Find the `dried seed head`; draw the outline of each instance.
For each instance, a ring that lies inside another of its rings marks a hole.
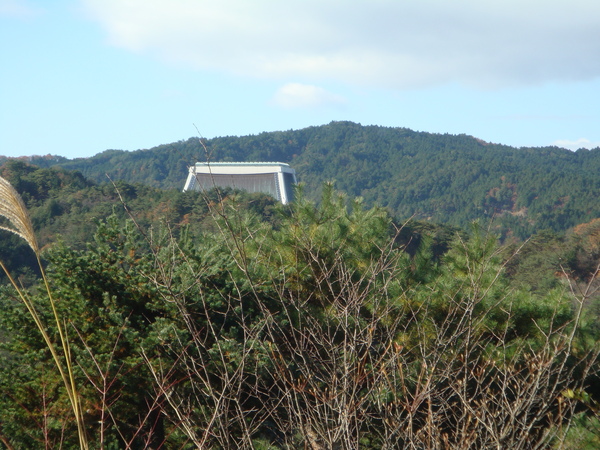
[[[11,184],[5,179],[0,176],[0,215],[7,219],[13,227],[0,226],[0,229],[12,232],[25,240],[36,254],[39,250],[29,215],[21,197]]]

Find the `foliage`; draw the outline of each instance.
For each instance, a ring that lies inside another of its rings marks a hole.
[[[57,369],[60,381],[72,410],[73,418],[76,425],[79,445],[83,449],[89,448],[83,423],[83,415],[75,378],[71,353],[66,326],[58,312],[57,305],[40,259],[40,251],[30,218],[21,197],[9,182],[0,176],[0,215],[7,220],[9,226],[1,226],[0,230],[14,234],[25,241],[35,256],[42,276],[41,284],[46,288],[43,295],[45,307],[50,311],[44,316],[38,309],[36,304],[25,290],[17,284],[4,264],[0,260],[0,266],[9,279],[18,299],[39,333],[43,344],[42,349],[49,353],[49,358],[52,362],[53,368]]]
[[[278,161],[291,163],[313,200],[319,199],[322,183],[335,180],[336,187],[352,197],[362,196],[367,206],[379,205],[387,208],[393,216],[405,220],[410,217],[464,227],[476,219],[493,220],[503,238],[514,236],[523,239],[545,228],[559,233],[600,216],[596,200],[600,194],[600,182],[597,176],[600,165],[600,149],[572,151],[555,147],[533,148],[517,148],[484,142],[471,136],[416,132],[409,129],[366,126],[349,122],[333,122],[327,125],[240,137],[220,137],[204,141],[194,138],[135,152],[108,150],[93,157],[73,160],[34,160],[44,165],[55,164],[70,170],[77,170],[98,183],[105,182],[107,172],[113,179],[160,188],[182,189],[188,166],[198,161]]]
[[[45,264],[34,256],[30,268],[15,258],[6,272],[16,269],[27,290],[17,282],[0,290],[0,388],[0,440],[7,448],[76,447],[80,444],[70,405],[69,385],[75,386],[91,448],[299,448],[507,447],[512,448],[560,447],[568,439],[591,441],[582,429],[594,427],[594,415],[574,415],[598,396],[596,371],[598,325],[597,222],[584,223],[566,236],[543,230],[526,243],[500,246],[495,225],[472,224],[468,231],[414,219],[405,223],[392,220],[386,208],[369,206],[368,200],[343,196],[328,182],[318,188],[320,198],[316,201],[309,183],[299,190],[295,203],[284,207],[266,196],[224,189],[205,193],[168,191],[122,181],[97,184],[62,169],[41,169],[14,160],[2,167],[2,173],[19,187],[32,218],[27,235],[39,230]],[[349,124],[331,124],[336,133],[335,147],[324,141],[317,149],[341,148],[363,128]],[[500,209],[513,200],[513,183],[506,180],[492,195]],[[65,383],[50,348],[62,341],[58,362],[72,361],[72,382]],[[269,159],[284,159],[276,151],[288,133],[268,141]],[[15,252],[14,242],[2,234],[0,258]],[[38,273],[48,274],[48,287],[56,301],[50,303]],[[251,141],[258,156],[266,134]],[[403,136],[415,141],[419,135],[404,129]],[[393,131],[381,129],[382,140]],[[50,246],[60,232],[62,240]]]
[[[325,184],[318,204],[298,191],[297,201],[285,207],[264,198],[228,191],[212,191],[205,196],[191,193],[165,193],[120,182],[114,184],[125,203],[98,223],[92,242],[85,246],[59,243],[43,253],[59,322],[44,320],[54,315],[39,286],[32,286],[27,295],[52,342],[64,322],[90,447],[96,448],[383,448],[466,447],[539,448],[562,444],[589,381],[595,376],[597,330],[584,326],[596,276],[587,284],[566,274],[561,283],[530,288],[517,278],[519,264],[511,261],[524,247],[507,254],[489,228],[476,224],[466,233],[417,223],[419,246],[412,241],[409,225],[396,225],[384,208],[366,208],[361,199],[350,200]],[[0,291],[1,359],[0,440],[7,448],[75,447],[80,444],[69,414],[69,398],[48,351],[13,288]],[[88,186],[91,195],[109,187]]]

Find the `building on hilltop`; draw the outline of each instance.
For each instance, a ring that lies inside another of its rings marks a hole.
[[[189,168],[189,172],[184,191],[193,190],[202,191],[217,187],[229,187],[244,190],[252,193],[257,192],[269,194],[285,205],[293,200],[293,186],[296,182],[295,170],[287,164],[278,162],[217,162],[203,163],[199,162]]]

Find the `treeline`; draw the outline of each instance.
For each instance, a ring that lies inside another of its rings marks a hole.
[[[53,165],[79,171],[86,177],[98,183],[106,182],[106,173],[113,179],[165,189],[182,189],[188,167],[198,161],[279,161],[291,164],[313,199],[317,199],[323,182],[335,181],[337,188],[351,196],[362,196],[366,204],[386,207],[395,218],[406,219],[410,217],[464,227],[474,220],[492,220],[503,237],[515,236],[522,239],[547,228],[559,233],[600,216],[600,206],[596,200],[600,195],[600,149],[573,152],[556,147],[536,148],[519,148],[487,143],[467,135],[446,135],[417,132],[404,128],[365,126],[349,122],[333,122],[328,125],[288,131],[263,133],[254,136],[214,138],[201,143],[200,139],[194,138],[135,152],[108,150],[93,157],[66,161],[60,158],[40,157],[31,159],[32,163],[46,167]]]
[[[20,194],[28,210],[41,247],[62,242],[74,248],[81,249],[93,240],[95,230],[99,222],[112,215],[122,222],[128,217],[125,204],[135,213],[135,217],[140,226],[149,227],[164,223],[178,230],[183,226],[196,231],[212,227],[208,204],[218,203],[219,196],[226,197],[234,195],[240,205],[268,220],[274,220],[275,200],[267,195],[246,193],[229,189],[209,192],[201,195],[195,192],[183,192],[178,189],[160,189],[137,183],[131,184],[121,180],[114,181],[108,178],[99,183],[86,179],[79,171],[69,171],[60,167],[40,168],[21,160],[8,160],[0,168],[0,176],[9,181]],[[0,260],[4,262],[12,273],[26,281],[37,277],[35,256],[26,250],[26,244],[15,235],[3,233],[0,243]],[[404,238],[411,249],[416,248],[420,239],[417,227],[426,230],[426,234],[435,237],[437,251],[442,252],[454,228],[433,224],[415,223],[404,230]],[[0,226],[7,221],[0,217]],[[4,280],[4,274],[0,272],[0,280]]]
[[[600,438],[598,377],[600,221],[595,201],[598,150],[572,153],[559,149],[519,149],[487,144],[466,136],[447,136],[334,122],[328,126],[239,138],[218,138],[202,144],[196,139],[139,152],[106,152],[88,160],[68,161],[47,157],[3,161],[0,175],[14,186],[25,203],[40,250],[37,254],[21,236],[0,229],[0,260],[15,283],[2,273],[0,285],[0,448],[280,448],[480,448],[598,448]],[[188,165],[203,157],[213,160],[288,160],[305,183],[295,204],[284,207],[265,195],[232,191],[180,192]],[[0,226],[14,229],[13,202],[0,202]],[[80,407],[74,412],[69,378],[62,378],[58,367],[71,374]],[[35,311],[50,340],[43,341],[31,311]],[[50,302],[40,270],[44,269],[54,303]]]
[[[97,224],[113,213],[122,222],[129,216],[123,205],[127,204],[135,214],[136,219],[141,226],[149,227],[162,221],[177,229],[185,225],[197,231],[206,228],[211,220],[206,198],[210,198],[212,203],[218,202],[217,192],[210,192],[203,195],[193,192],[182,192],[178,189],[159,189],[139,183],[130,183],[120,180],[114,181],[107,178],[100,183],[86,179],[79,171],[69,171],[60,167],[40,168],[19,160],[8,160],[0,169],[0,175],[9,181],[21,195],[30,214],[42,248],[60,241],[75,248],[83,248],[92,240]],[[600,253],[598,238],[600,222],[595,219],[589,222],[580,224],[561,233],[546,229],[531,235],[527,244],[512,261],[509,267],[512,279],[535,289],[540,285],[557,286],[556,273],[565,270],[577,278],[583,279],[590,271]],[[409,253],[414,254],[423,239],[432,239],[432,248],[436,256],[446,251],[453,236],[464,228],[413,218],[406,220],[394,216],[396,224],[404,224],[399,237]],[[15,236],[8,234],[0,241],[0,260],[4,261],[12,272],[27,279],[36,277],[36,260],[25,248],[23,242]],[[269,221],[275,220],[275,200],[265,195],[223,190],[220,194],[225,197],[234,194],[240,204]],[[519,247],[523,241],[507,239],[507,247],[513,250]],[[503,238],[493,222],[490,231]],[[311,192],[306,186],[303,192]]]
[[[386,210],[343,195],[325,184],[316,203],[300,192],[296,203],[283,207],[267,197],[225,190],[206,193],[166,191],[123,182],[94,184],[77,174],[56,169],[39,169],[13,162],[1,170],[19,186],[39,230],[81,216],[81,235],[71,230],[62,241],[41,250],[51,301],[42,282],[33,277],[27,290],[18,282],[0,287],[0,445],[9,448],[252,448],[256,449],[333,448],[533,448],[598,446],[597,397],[597,300],[598,222],[591,222],[574,229],[569,236],[542,232],[529,243],[500,246],[494,231],[476,224],[464,230],[415,221],[407,224],[392,218]],[[50,345],[43,341],[27,305],[31,305],[48,334]],[[20,226],[3,203],[4,227]],[[52,199],[60,204],[54,215],[45,208]],[[35,253],[26,242],[21,253]],[[77,205],[89,209],[69,215]],[[73,377],[60,377],[59,366]]]

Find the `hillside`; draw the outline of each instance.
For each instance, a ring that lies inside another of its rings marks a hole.
[[[422,185],[424,194],[411,207],[425,205],[455,221],[467,219],[439,206],[450,194],[484,218],[497,209],[500,221],[512,218],[534,226],[532,207],[514,215],[522,194],[535,195],[530,204],[590,186],[589,197],[569,194],[547,211],[550,218],[595,214],[590,171],[598,151],[573,154],[557,149],[519,150],[485,144],[465,136],[440,136],[344,123],[291,132],[209,141],[213,157],[239,159],[285,159],[268,151],[285,148],[284,139],[311,133],[303,146],[289,138],[288,145],[302,150],[290,159],[309,187],[295,201],[285,207],[266,195],[223,190],[204,193],[159,188],[178,172],[159,158],[182,160],[176,146],[193,148],[194,140],[141,152],[108,152],[91,159],[119,169],[110,174],[117,181],[100,183],[52,163],[79,164],[89,173],[99,165],[50,157],[21,159],[0,163],[0,176],[18,190],[32,222],[32,231],[19,199],[5,181],[0,223],[22,235],[0,230],[0,260],[7,277],[0,277],[0,411],[0,447],[17,448],[109,448],[186,448],[192,441],[197,448],[306,448],[323,441],[323,448],[363,448],[488,447],[501,441],[506,448],[548,448],[563,440],[571,448],[598,448],[598,382],[600,218],[581,224],[561,235],[542,229],[524,244],[509,239],[501,245],[494,234],[476,223],[462,230],[417,219],[402,225],[381,208],[368,208],[320,181],[338,177],[338,185],[378,202],[378,190],[409,197]],[[141,179],[162,167],[164,179]],[[127,172],[139,182],[124,182]]]
[[[425,239],[416,245],[413,231],[398,227],[382,208],[365,209],[359,200],[350,204],[327,184],[317,205],[301,196],[285,208],[264,195],[210,191],[206,194],[165,190],[122,182],[97,184],[85,180],[80,173],[10,161],[0,171],[21,192],[44,250],[38,253],[27,228],[27,241],[1,230],[0,261],[8,262],[13,284],[0,280],[0,443],[5,448],[186,448],[292,449],[313,447],[354,449],[413,448],[487,448],[500,441],[508,448],[549,448],[564,439],[571,448],[597,448],[596,417],[584,407],[598,404],[597,352],[598,332],[598,221],[577,227],[568,239],[542,232],[522,247],[511,244],[499,247],[495,236],[474,224],[467,233],[424,225]],[[0,213],[16,231],[28,222],[14,193],[3,182],[5,203]],[[47,278],[39,280],[36,256],[42,256]],[[35,260],[27,267],[20,258],[29,255]],[[583,289],[565,289],[565,280]],[[20,250],[5,235],[22,242]]]
[[[113,179],[160,188],[182,188],[190,164],[207,159],[229,161],[278,161],[290,163],[297,171],[299,180],[305,183],[307,193],[317,199],[323,182],[335,180],[336,188],[352,196],[363,196],[367,205],[378,204],[388,208],[393,215],[401,219],[413,216],[422,219],[459,226],[464,226],[473,220],[494,218],[495,224],[506,234],[524,238],[541,229],[561,231],[600,216],[600,206],[596,200],[600,195],[600,180],[597,176],[600,165],[600,149],[572,151],[555,147],[537,148],[517,148],[484,142],[471,136],[434,134],[401,128],[366,126],[349,122],[333,122],[327,125],[287,131],[263,133],[254,136],[213,138],[205,142],[207,153],[198,138],[162,145],[151,149],[132,152],[109,150],[90,158],[70,160],[46,158],[30,162],[44,166],[57,165],[67,169],[80,171],[84,176],[98,182],[105,182],[107,173]]]

